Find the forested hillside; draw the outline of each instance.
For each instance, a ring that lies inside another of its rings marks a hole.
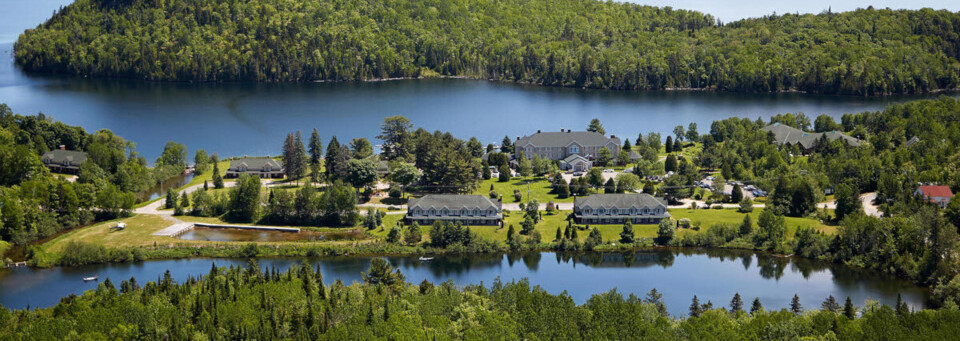
[[[901,11],[867,9],[842,13],[776,15],[724,24],[703,13],[614,2],[571,0],[377,0],[221,0],[78,0],[35,29],[26,31],[15,45],[16,62],[27,70],[78,75],[176,81],[284,81],[351,80],[444,75],[536,83],[545,85],[636,90],[680,88],[709,88],[725,91],[754,92],[800,91],[864,95],[905,94],[957,88],[960,83],[960,14],[935,10]]]
[[[694,296],[688,317],[674,320],[667,316],[659,293],[653,291],[643,298],[614,291],[594,296],[579,306],[567,294],[553,295],[524,281],[504,284],[497,280],[490,287],[470,286],[460,289],[451,282],[435,285],[425,281],[418,286],[411,285],[383,259],[375,259],[369,272],[363,275],[365,283],[346,286],[338,280],[333,285],[324,286],[322,275],[309,266],[295,266],[287,272],[263,271],[255,265],[249,268],[213,269],[202,279],[191,279],[180,285],[173,282],[169,274],[146,284],[135,279],[123,280],[117,288],[109,279],[81,296],[64,297],[54,308],[12,311],[0,307],[0,340],[75,340],[79,339],[156,340],[267,340],[272,339],[335,340],[767,340],[796,340],[809,338],[819,340],[951,340],[959,331],[960,312],[954,309],[911,311],[903,304],[896,309],[873,302],[858,308],[849,299],[826,297],[822,307],[791,306],[791,310],[765,311],[760,301],[737,294],[726,309],[724,302],[698,304]]]

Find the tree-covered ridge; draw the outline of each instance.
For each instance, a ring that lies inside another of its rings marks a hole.
[[[801,306],[796,300],[789,310],[765,311],[759,301],[745,304],[738,293],[724,309],[725,302],[698,302],[695,296],[688,317],[667,317],[659,292],[651,291],[645,298],[613,291],[595,295],[579,306],[567,294],[553,295],[524,281],[504,284],[498,280],[488,287],[471,285],[460,289],[451,282],[435,285],[425,281],[418,286],[411,285],[383,259],[375,259],[369,271],[363,275],[364,283],[346,286],[339,280],[324,286],[322,274],[308,266],[295,265],[285,273],[269,268],[266,272],[254,265],[247,268],[213,268],[208,275],[176,284],[168,273],[154,282],[143,283],[131,278],[116,287],[109,279],[81,296],[67,296],[54,308],[12,311],[0,307],[0,339],[64,340],[85,339],[160,340],[263,340],[274,339],[335,340],[635,340],[779,340],[796,339],[853,340],[950,339],[959,332],[960,311],[948,309],[910,312],[904,305],[896,309],[873,302],[857,308],[848,299],[841,309],[841,301],[829,296],[820,308]]]
[[[536,83],[545,85],[621,89],[712,88],[725,91],[759,92],[798,91],[867,95],[928,92],[960,86],[960,15],[947,11],[866,9],[842,13],[772,15],[723,25],[710,16],[698,12],[614,2],[567,0],[496,1],[466,0],[369,1],[365,0],[306,1],[300,0],[167,1],[163,0],[78,0],[36,29],[26,31],[15,45],[16,62],[27,70],[82,75],[160,80],[219,81],[236,80],[275,81],[346,80],[443,75]]]

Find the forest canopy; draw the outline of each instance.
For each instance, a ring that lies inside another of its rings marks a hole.
[[[344,0],[322,1],[286,0],[200,0],[178,1],[152,0],[77,0],[43,24],[22,34],[15,45],[16,63],[26,70],[75,75],[173,81],[270,81],[361,80],[405,77],[456,76],[561,86],[632,90],[698,88],[743,92],[807,91],[815,93],[872,95],[920,93],[957,88],[960,81],[960,14],[944,10],[880,10],[871,8],[841,13],[774,15],[726,23],[699,12],[615,2],[568,0],[493,1],[471,0]]]

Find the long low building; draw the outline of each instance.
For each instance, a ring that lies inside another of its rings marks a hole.
[[[464,225],[499,225],[502,220],[502,203],[481,195],[468,195],[436,194],[434,195],[426,195],[420,198],[410,199],[406,216],[406,220],[411,223],[415,222],[421,225],[429,225],[437,221],[445,221],[458,222]]]
[[[231,161],[230,166],[226,172],[225,178],[236,178],[243,174],[247,174],[257,176],[263,178],[284,178],[284,169],[280,162],[271,158],[265,157],[247,157],[240,159]]]
[[[657,224],[663,219],[671,217],[665,201],[654,197],[648,194],[596,194],[585,197],[574,198],[574,217],[577,223],[584,224],[621,224],[628,220],[637,224]]]
[[[806,154],[810,153],[823,138],[831,142],[838,139],[842,140],[848,145],[852,147],[857,147],[861,145],[861,142],[855,138],[836,131],[817,133],[809,133],[793,127],[779,123],[773,123],[761,129],[773,134],[774,138],[774,143],[787,146],[796,145]]]

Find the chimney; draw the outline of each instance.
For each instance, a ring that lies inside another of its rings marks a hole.
[[[567,129],[566,132],[569,133],[572,131],[569,129]]]
[[[59,145],[59,149],[63,151],[65,150],[65,145]]]
[[[521,138],[518,136],[516,136],[516,140],[519,140]]]
[[[537,132],[538,134],[541,133],[541,130],[538,129]]]
[[[616,136],[611,134],[610,137],[612,139],[616,138]]]

